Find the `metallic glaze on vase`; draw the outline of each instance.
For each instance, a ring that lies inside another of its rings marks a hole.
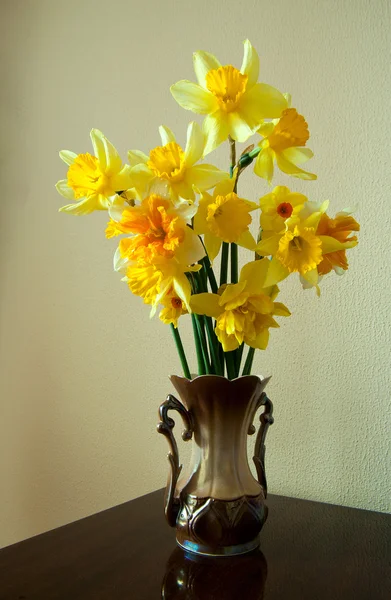
[[[259,544],[259,533],[267,517],[267,509],[265,502],[267,491],[264,464],[264,441],[268,426],[273,422],[271,402],[263,391],[269,379],[262,379],[253,375],[241,377],[232,381],[217,375],[203,375],[192,380],[172,375],[171,380],[179,395],[182,403],[170,394],[159,410],[161,420],[157,429],[167,437],[171,450],[168,456],[171,467],[165,495],[165,512],[168,523],[177,528],[177,543],[186,550],[200,554],[219,556],[226,556],[245,553],[255,549]],[[192,455],[188,469],[183,473],[173,432],[175,423],[168,415],[168,410],[177,410],[183,418],[186,428],[182,435],[184,441],[193,438]],[[266,407],[260,418],[261,424],[255,446],[254,462],[257,470],[258,481],[252,476],[247,457],[247,436],[256,432],[253,423],[256,411],[262,406]]]

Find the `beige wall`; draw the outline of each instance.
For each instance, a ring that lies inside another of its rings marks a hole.
[[[89,128],[100,127],[124,155],[128,148],[148,149],[158,144],[157,127],[163,122],[183,136],[190,114],[179,108],[169,94],[169,85],[182,78],[193,79],[191,51],[205,48],[228,62],[241,63],[243,38],[249,37],[261,55],[262,79],[292,93],[294,103],[309,120],[315,157],[311,165],[320,178],[312,184],[279,178],[278,182],[308,192],[316,200],[330,198],[336,210],[356,204],[362,227],[359,248],[350,253],[351,269],[346,277],[326,279],[320,300],[291,281],[283,284],[281,297],[294,313],[272,337],[270,348],[256,357],[256,370],[274,376],[270,388],[276,419],[267,443],[267,469],[271,492],[382,511],[390,510],[390,233],[391,221],[390,138],[390,17],[388,0],[335,0],[173,1],[151,2],[87,0],[2,0],[1,43],[7,66],[1,80],[2,111],[0,279],[1,284],[0,411],[0,547],[17,541],[162,487],[167,477],[166,441],[155,433],[158,405],[170,390],[167,375],[180,369],[168,328],[156,320],[151,322],[142,303],[131,295],[112,270],[113,243],[104,240],[105,214],[80,219],[57,213],[62,201],[53,184],[66,175],[57,150],[89,151]],[[266,186],[247,175],[241,191],[254,199],[266,192]],[[221,167],[227,163],[227,148],[216,156]],[[191,344],[188,324],[184,337]]]

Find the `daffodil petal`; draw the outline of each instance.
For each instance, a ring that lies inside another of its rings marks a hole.
[[[231,137],[235,140],[241,143],[245,142],[254,132],[254,129],[251,128],[241,114],[237,112],[230,112],[229,115],[229,128]]]
[[[176,138],[174,134],[171,129],[166,126],[162,125],[159,128],[159,132],[161,139],[162,144],[163,146],[171,142],[176,142]]]
[[[206,86],[206,77],[207,73],[211,70],[218,69],[222,65],[215,56],[207,52],[203,51],[198,51],[193,54],[193,61],[194,69],[199,85],[205,88]]]
[[[285,159],[284,153],[276,153],[276,159],[278,166],[281,171],[285,173],[301,179],[308,180],[316,180],[318,176],[312,173],[308,172],[301,169],[286,158]]]
[[[213,94],[197,84],[191,82],[187,80],[182,80],[171,86],[170,90],[174,98],[181,107],[187,110],[190,110],[199,114],[205,114],[212,113],[218,108],[217,101],[213,95]]]
[[[227,178],[216,185],[214,192],[214,197],[219,196],[217,195],[225,196],[233,192],[234,184],[234,179]]]
[[[204,156],[211,152],[223,142],[227,140],[229,133],[229,124],[228,115],[222,111],[218,110],[214,114],[210,114],[204,119],[203,126],[203,130],[206,137],[206,141],[204,151]]]
[[[199,237],[195,234],[193,230],[186,226],[184,239],[176,252],[176,258],[180,264],[184,264],[186,265],[195,263],[205,256],[205,250]]]
[[[219,253],[222,244],[222,240],[208,231],[204,235],[204,242],[207,253],[209,258],[212,264]]]
[[[213,202],[212,196],[206,192],[202,192],[201,198],[199,202],[198,209],[194,217],[194,231],[200,235],[205,234],[208,230],[208,224],[207,220],[208,210],[208,205]]]
[[[110,204],[108,208],[108,211],[110,218],[117,222],[120,222],[124,208],[129,206],[125,199],[117,194],[110,199]]]
[[[246,74],[248,76],[247,89],[249,89],[257,83],[259,74],[259,59],[258,55],[256,51],[253,47],[247,38],[244,42],[244,53],[242,65],[240,71],[242,74]]]
[[[271,235],[263,237],[257,244],[255,250],[260,256],[264,256],[273,255],[278,251],[279,243],[281,236],[280,234],[274,234],[276,235]]]
[[[355,247],[358,243],[357,240],[342,242],[339,241],[333,237],[329,236],[318,236],[322,242],[322,252],[324,255],[329,253],[347,249]]]
[[[226,287],[220,298],[219,302],[220,306],[224,306],[229,303],[233,301],[245,290],[247,282],[246,280],[241,280],[235,284],[231,284]],[[229,307],[230,311],[233,307]],[[227,309],[225,306],[225,310]]]
[[[192,218],[193,218],[196,213],[198,209],[197,205],[193,203],[193,204],[188,203],[190,202],[184,201],[179,201],[176,205],[176,210],[177,214],[181,217],[188,223],[190,223]]]
[[[103,207],[99,201],[99,195],[95,195],[87,198],[82,199],[81,201],[77,202],[64,206],[59,209],[59,212],[63,212],[79,216],[83,216],[91,213],[97,210],[105,210],[107,207]]]
[[[131,168],[131,173],[132,183],[138,192],[139,196],[144,197],[146,194],[151,183],[154,178],[153,174],[148,167],[144,164],[139,164]]]
[[[258,334],[254,340],[245,340],[248,345],[254,348],[263,350],[266,349],[269,341],[269,331],[268,329],[264,329]]]
[[[116,192],[128,190],[132,186],[131,167],[128,165],[124,165],[120,172],[112,178],[111,182],[113,187]]]
[[[63,162],[70,166],[72,165],[77,156],[75,153],[67,150],[63,150],[59,152],[59,155]]]
[[[180,273],[174,277],[173,283],[174,289],[178,296],[182,301],[185,305],[188,311],[191,312],[190,300],[191,296],[191,287],[189,281],[184,273]]]
[[[251,128],[258,128],[264,118],[278,118],[287,106],[286,100],[281,92],[275,88],[266,84],[261,83],[257,83],[242,97],[240,104],[240,112]]]
[[[268,137],[273,131],[276,125],[272,122],[265,122],[260,125],[260,126],[257,131],[260,135],[264,137]]]
[[[313,286],[316,286],[318,282],[318,273],[317,268],[316,268],[301,274],[304,280],[305,280]]]
[[[309,148],[301,147],[292,147],[284,150],[282,154],[287,160],[296,165],[304,163],[313,157],[313,152]]]
[[[277,259],[273,258],[270,261],[270,262],[265,282],[264,283],[264,287],[267,288],[275,285],[289,276],[290,273],[288,269],[281,264]]]
[[[243,266],[240,273],[239,282],[247,281],[246,290],[250,295],[255,295],[260,294],[265,286],[264,283],[266,279],[270,263],[270,260],[266,259],[251,261]]]
[[[145,164],[149,161],[149,157],[144,153],[138,150],[129,150],[128,153],[128,160],[131,167],[132,167],[139,164]]]
[[[172,182],[170,185],[171,197],[175,204],[179,198],[190,201],[194,201],[195,197],[195,191],[194,193],[192,182],[186,179],[179,182]],[[165,193],[158,192],[154,192],[165,197]]]
[[[118,246],[115,252],[113,259],[113,267],[116,272],[120,272],[121,273],[126,274],[126,272],[130,262],[128,258],[121,255],[120,247]]]
[[[229,174],[222,171],[213,165],[207,164],[202,164],[189,168],[186,175],[187,181],[192,182],[193,185],[201,191],[207,190],[214,187],[219,183],[229,178]]]
[[[261,150],[256,159],[254,170],[255,174],[262,178],[266,179],[269,183],[272,181],[274,172],[274,152],[269,148]]]
[[[120,170],[122,166],[122,162],[121,158],[119,154],[111,142],[102,134],[103,145],[104,145],[106,156],[106,171],[105,169],[107,175],[113,175]]]
[[[253,236],[249,230],[242,232],[237,241],[238,245],[247,249],[251,251],[255,251],[256,243],[256,242]]]
[[[222,313],[224,309],[219,305],[220,296],[216,294],[208,293],[202,293],[200,294],[192,295],[190,299],[190,304],[192,311],[196,313],[196,314],[205,315],[216,318]]]
[[[184,161],[186,166],[190,167],[200,160],[203,155],[205,140],[204,134],[201,128],[197,123],[193,121],[189,125],[187,131],[187,139],[185,151]]]
[[[287,317],[292,315],[291,314],[291,313],[287,307],[283,304],[279,302],[275,302],[274,304],[273,313],[274,315]]]
[[[94,150],[95,155],[98,159],[101,169],[105,171],[107,164],[105,147],[103,141],[103,136],[102,132],[97,129],[91,129],[90,136],[91,140]]]
[[[65,179],[57,182],[55,188],[56,186],[57,191],[64,197],[70,200],[74,200],[75,198],[73,189],[69,187],[67,183],[67,179]]]

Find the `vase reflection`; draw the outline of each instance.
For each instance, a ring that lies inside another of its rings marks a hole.
[[[238,598],[256,600],[262,600],[264,596],[264,591],[267,574],[267,561],[260,550],[240,556],[232,557],[205,557],[185,552],[180,548],[176,548],[167,562],[166,570],[162,585],[161,599],[166,600],[238,600]]]

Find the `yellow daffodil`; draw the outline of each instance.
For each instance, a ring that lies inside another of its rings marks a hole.
[[[162,145],[153,149],[148,156],[140,151],[134,150],[129,151],[128,158],[132,167],[131,174],[140,199],[154,191],[163,195],[169,195],[175,202],[180,198],[193,201],[195,197],[193,186],[200,190],[207,190],[212,188],[221,181],[228,178],[229,174],[210,164],[195,164],[203,157],[205,140],[203,132],[197,123],[193,122],[188,125],[186,146],[184,150],[179,146],[173,133],[168,127],[161,126],[159,129]]]
[[[278,118],[287,106],[287,100],[275,87],[262,83],[257,83],[259,72],[259,59],[257,53],[248,39],[244,43],[244,57],[240,71],[232,65],[222,66],[216,57],[207,52],[201,51],[195,52],[193,56],[195,73],[199,84],[185,80],[179,81],[171,87],[171,93],[180,106],[195,113],[207,115],[203,124],[207,139],[205,154],[210,152],[230,136],[235,140],[242,142],[246,141],[256,130],[264,118]]]
[[[265,138],[259,143],[260,151],[255,161],[254,171],[257,175],[265,179],[270,183],[272,180],[274,172],[274,162],[276,162],[280,170],[285,173],[302,179],[311,180],[317,179],[316,175],[303,170],[298,165],[303,163],[310,159],[313,155],[311,150],[304,147],[309,137],[308,126],[303,116],[300,115],[295,108],[286,108],[282,113],[280,118],[272,122],[263,123],[257,131]]]
[[[234,350],[240,346],[243,342],[254,348],[265,349],[268,344],[270,327],[280,327],[273,317],[273,315],[289,316],[291,312],[282,304],[273,301],[279,290],[275,284],[272,263],[267,259],[247,263],[242,269],[238,284],[228,284],[222,291],[221,295],[217,294],[205,293],[193,295],[190,302],[194,312],[216,318],[216,326],[215,331],[225,353]]]
[[[204,235],[204,242],[206,250],[211,261],[218,255],[222,242],[234,242],[250,250],[254,250],[256,243],[249,230],[251,219],[250,212],[258,208],[257,204],[239,197],[233,190],[234,183],[232,178],[217,185],[212,196],[206,192],[201,193],[198,210],[194,217],[194,230],[197,235]]]
[[[182,302],[187,311],[191,312],[190,304],[191,286],[186,274],[188,272],[194,272],[201,269],[201,265],[188,266],[181,264],[174,258],[168,259],[160,257],[152,264],[147,264],[128,263],[125,280],[133,294],[142,297],[145,303],[152,305],[151,316],[155,314],[157,307],[169,292],[176,295]]]
[[[328,207],[328,200],[319,205],[308,201],[299,214],[285,221],[285,230],[279,233],[271,232],[262,232],[262,239],[257,245],[256,251],[261,255],[271,255],[274,267],[279,273],[278,280],[280,281],[291,273],[299,272],[304,287],[318,286],[319,276],[327,271],[329,260],[338,267],[344,264],[345,255],[341,253],[357,244],[356,237],[348,238],[352,230],[357,230],[358,225],[355,220],[350,217],[340,217],[339,221],[329,219],[325,213]],[[330,259],[326,258],[330,255]]]
[[[267,235],[273,233],[281,233],[285,228],[285,224],[286,220],[299,214],[303,208],[304,204],[308,200],[306,196],[302,194],[290,191],[288,187],[284,186],[276,186],[273,191],[261,198],[259,202],[261,210],[261,215],[260,222],[261,228]]]
[[[124,206],[126,202],[126,197],[117,195],[117,192],[123,192],[133,187],[129,165],[123,165],[120,156],[114,147],[100,131],[93,128],[90,134],[95,156],[88,153],[77,155],[73,152],[64,150],[60,152],[60,157],[69,167],[67,175],[67,179],[61,180],[56,184],[56,188],[60,194],[73,202],[59,209],[59,210],[70,214],[79,215],[89,214],[96,210],[110,210],[113,204]]]
[[[351,216],[350,211],[346,210],[337,214],[335,218],[331,219],[328,215],[322,214],[317,230],[317,235],[331,238],[340,243],[335,245],[334,249],[329,245],[330,252],[324,253],[323,258],[317,267],[319,275],[324,275],[333,270],[338,274],[343,274],[348,268],[348,263],[346,257],[346,248],[354,247],[350,243],[357,244],[357,236],[351,236],[352,232],[360,230],[360,224]],[[349,246],[345,245],[348,241]],[[340,248],[339,244],[344,246]]]
[[[317,284],[318,279],[317,266],[322,261],[322,240],[315,234],[321,215],[327,210],[328,200],[320,205],[307,202],[298,215],[286,219],[284,229],[279,232],[273,231],[262,231],[262,240],[257,244],[256,252],[262,256],[272,256],[275,268],[280,270],[279,280],[285,279],[290,273],[297,272],[306,280],[313,285]]]
[[[174,290],[169,290],[161,299],[161,303],[163,307],[159,314],[159,317],[162,322],[166,324],[173,324],[176,329],[178,326],[178,321],[179,317],[183,315],[189,313],[184,303],[180,297],[176,294]]]

